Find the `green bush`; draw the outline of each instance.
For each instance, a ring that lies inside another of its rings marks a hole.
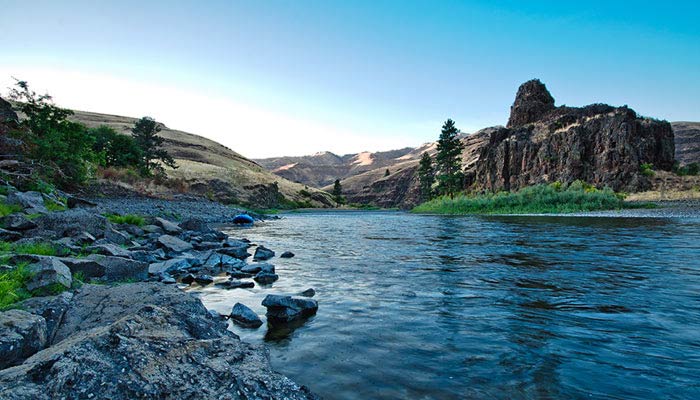
[[[447,196],[440,197],[417,206],[413,211],[419,213],[452,214],[456,215],[465,214],[524,214],[547,213],[565,213],[613,209],[620,209],[624,205],[622,197],[618,195],[610,189],[600,190],[579,180],[566,187],[558,183],[547,185],[537,185],[525,188],[515,192],[505,192],[476,195],[459,195],[452,199]]]
[[[22,210],[21,206],[11,204],[7,204],[3,202],[0,202],[0,217],[4,217],[5,216]]]
[[[135,225],[140,227],[145,225],[145,219],[141,216],[129,214],[128,215],[124,215],[108,214],[107,217],[109,221],[115,224],[126,224]]]
[[[141,150],[134,139],[131,136],[119,133],[110,127],[104,125],[97,128],[91,129],[90,133],[94,138],[93,150],[96,154],[96,162],[103,167],[125,168],[132,167],[140,168],[143,155]]]
[[[648,163],[644,163],[640,165],[640,172],[645,176],[649,177],[654,176],[655,173],[653,169],[653,164]]]
[[[31,294],[26,290],[25,285],[27,281],[31,276],[26,265],[27,264],[21,264],[9,271],[0,274],[0,311],[8,308],[15,303],[31,297]]]
[[[682,167],[680,167],[680,163],[676,162],[673,168],[673,172],[680,176],[689,176],[687,175],[695,176],[700,174],[700,164],[696,163],[692,163]]]

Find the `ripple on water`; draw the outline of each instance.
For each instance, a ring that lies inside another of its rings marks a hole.
[[[264,317],[261,301],[267,293],[296,293],[313,286],[320,307],[317,315],[304,323],[284,329],[247,330],[231,326],[244,340],[268,344],[276,368],[325,397],[334,399],[591,398],[645,399],[649,398],[700,399],[700,264],[700,221],[653,218],[490,217],[432,217],[389,212],[292,214],[247,230],[229,230],[232,235],[245,237],[278,251],[291,250],[297,255],[292,259],[274,259],[280,279],[270,287],[224,291],[210,287],[197,290],[207,306],[225,314],[239,300]]]

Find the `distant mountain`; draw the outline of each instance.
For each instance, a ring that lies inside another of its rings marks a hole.
[[[276,207],[287,201],[307,202],[316,207],[333,206],[329,195],[316,189],[311,189],[273,174],[253,161],[216,142],[194,134],[163,127],[159,135],[165,139],[165,148],[174,158],[179,168],[167,170],[169,177],[182,179],[193,193],[207,196],[225,203],[248,205],[258,207]],[[102,125],[107,125],[124,134],[130,134],[130,130],[137,120],[135,118],[81,111],[76,111],[72,119],[92,128]]]
[[[322,152],[311,155],[298,157],[283,157],[260,159],[253,160],[275,174],[292,181],[315,187],[321,187],[331,184],[337,179],[344,179],[368,171],[379,168],[386,168],[415,156],[413,148],[408,147],[402,149],[375,153],[365,152],[340,156],[330,152]]]
[[[675,159],[682,165],[686,165],[692,163],[700,163],[700,122],[671,122],[675,136]]]

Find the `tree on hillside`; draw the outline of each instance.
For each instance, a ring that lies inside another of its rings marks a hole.
[[[28,158],[34,160],[38,168],[39,177],[60,186],[70,188],[81,184],[88,178],[94,155],[92,149],[93,139],[84,125],[68,120],[73,112],[54,105],[52,99],[48,94],[40,95],[30,89],[26,81],[17,80],[16,87],[11,90],[10,95],[11,99],[20,103],[20,111],[26,115],[21,124],[22,130],[16,134],[24,141]]]
[[[103,125],[89,130],[95,140],[93,149],[97,155],[97,162],[104,167],[115,167],[119,168],[132,167],[140,167],[142,161],[143,155],[141,150],[134,138],[128,135],[121,134],[109,126]]]
[[[142,154],[142,162],[143,174],[150,175],[154,174],[164,176],[165,172],[163,165],[173,168],[178,168],[171,155],[162,147],[164,139],[158,135],[162,127],[153,119],[149,117],[144,117],[137,121],[132,131],[134,140],[141,150]]]
[[[345,200],[343,196],[342,195],[342,187],[339,179],[336,179],[334,183],[333,189],[331,194],[332,194],[336,202],[340,204],[344,204]]]
[[[389,169],[386,169],[384,175],[384,177],[388,177],[390,174],[390,173]]]
[[[448,195],[452,197],[460,191],[463,179],[463,174],[461,168],[461,155],[464,147],[458,136],[459,130],[457,129],[453,120],[449,119],[443,124],[437,147],[436,164],[438,187],[438,192],[442,195]]]
[[[435,173],[433,165],[432,159],[428,153],[424,152],[421,157],[418,170],[419,182],[420,193],[422,201],[427,201],[431,199],[433,194],[433,185],[435,181]]]

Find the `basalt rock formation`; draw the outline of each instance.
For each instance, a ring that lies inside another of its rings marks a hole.
[[[676,151],[675,156],[680,165],[687,165],[693,163],[700,163],[700,122],[672,122],[675,137]]]
[[[674,162],[674,134],[669,122],[640,117],[630,108],[596,104],[579,108],[563,106],[554,108],[552,97],[541,82],[534,80],[525,83],[520,87],[511,111],[508,127],[495,130],[491,135],[488,144],[482,149],[473,171],[468,171],[467,183],[489,191],[514,190],[530,185],[558,181],[565,183],[581,180],[600,187],[606,186],[618,191],[636,192],[650,188],[652,183],[641,172],[641,164],[652,164],[656,170],[671,170]]]

